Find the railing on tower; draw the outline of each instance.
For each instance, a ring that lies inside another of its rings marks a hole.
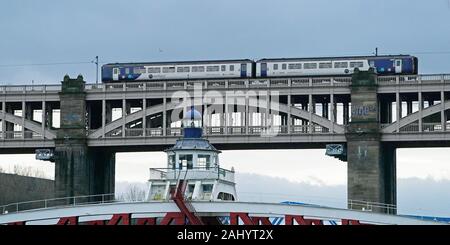
[[[185,175],[185,179],[219,180],[231,182],[235,182],[235,175],[234,171],[232,171],[215,166],[208,167],[207,166],[203,167],[196,167],[188,169],[184,167],[183,169],[165,168],[150,168],[150,181],[155,180],[164,180],[169,179],[174,180],[178,180],[181,174]]]

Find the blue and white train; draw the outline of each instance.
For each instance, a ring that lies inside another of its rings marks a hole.
[[[102,82],[109,82],[132,81],[152,81],[202,79],[258,78],[262,78],[317,76],[342,76],[352,74],[355,68],[362,70],[367,70],[372,66],[379,75],[414,75],[418,73],[418,58],[408,55],[391,55],[389,56],[366,56],[344,57],[300,58],[262,59],[255,62],[249,59],[231,60],[194,61],[172,62],[130,63],[115,63],[107,64],[102,66]]]

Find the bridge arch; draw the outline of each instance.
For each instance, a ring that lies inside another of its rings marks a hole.
[[[309,121],[310,113],[307,111],[297,108],[293,106],[289,106],[285,104],[272,102],[271,105],[271,109],[277,108],[277,111],[287,113],[290,111],[291,116],[294,116]],[[314,123],[329,129],[333,128],[333,133],[343,134],[345,130],[344,126],[332,122],[332,121],[312,113],[311,116],[311,121]],[[163,112],[164,108],[163,104],[159,104],[151,107],[146,108],[145,112],[145,116],[149,116],[154,114]],[[143,112],[145,111],[141,110],[134,113],[125,116],[125,124],[138,120],[144,116]],[[118,119],[105,125],[105,134],[123,125],[123,119]],[[99,128],[90,134],[87,138],[100,138],[103,133],[103,128]],[[175,109],[180,108],[180,102],[171,102],[166,104],[166,110],[171,110]],[[243,106],[246,104],[241,101],[237,100],[235,104]],[[259,105],[255,101],[250,100],[248,105]]]
[[[56,138],[56,134],[55,130],[45,129],[43,133],[42,129],[42,125],[40,123],[27,119],[26,118],[23,122],[23,118],[9,113],[5,113],[1,111],[0,112],[0,118],[4,118],[5,121],[19,125],[23,127],[41,135],[43,135],[45,131],[45,138],[48,139],[54,139]],[[23,124],[24,121],[24,126]]]
[[[400,119],[398,123],[399,123],[399,127],[401,128],[421,119],[442,111],[443,107],[444,106],[444,108],[450,108],[450,100],[448,100],[444,102],[443,106],[442,103],[437,104],[426,108],[420,111],[418,111]],[[394,122],[381,130],[382,133],[394,133],[397,129],[397,122]]]

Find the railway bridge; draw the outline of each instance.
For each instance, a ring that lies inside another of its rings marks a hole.
[[[49,149],[48,160],[55,161],[55,171],[56,195],[60,197],[114,193],[115,152],[160,151],[173,144],[181,134],[181,121],[183,109],[194,105],[203,115],[204,135],[219,149],[300,149],[323,148],[331,144],[341,146],[344,150],[339,157],[348,163],[348,199],[396,205],[396,149],[404,147],[450,147],[450,75],[377,76],[373,71],[356,71],[352,77],[300,77],[265,79],[199,80],[161,82],[157,81],[97,84],[86,84],[82,76],[72,79],[66,76],[60,85],[28,85],[0,86],[1,112],[0,154],[32,153],[40,149]]]

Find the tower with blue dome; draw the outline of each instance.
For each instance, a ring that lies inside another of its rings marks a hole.
[[[236,201],[236,193],[234,171],[221,168],[219,162],[219,155],[221,152],[214,147],[208,140],[202,137],[202,114],[193,107],[191,108],[185,112],[182,120],[183,130],[183,137],[177,140],[175,144],[165,151],[167,155],[167,168],[150,168],[150,175],[148,191],[146,197],[147,201],[157,201],[170,199],[170,194],[176,187],[177,183],[181,180],[187,185],[183,193],[186,199],[202,201],[219,201],[221,200]]]
[[[183,134],[184,138],[201,138],[202,136],[202,116],[200,112],[198,111],[193,107],[191,107],[191,109],[186,112],[183,118]]]

